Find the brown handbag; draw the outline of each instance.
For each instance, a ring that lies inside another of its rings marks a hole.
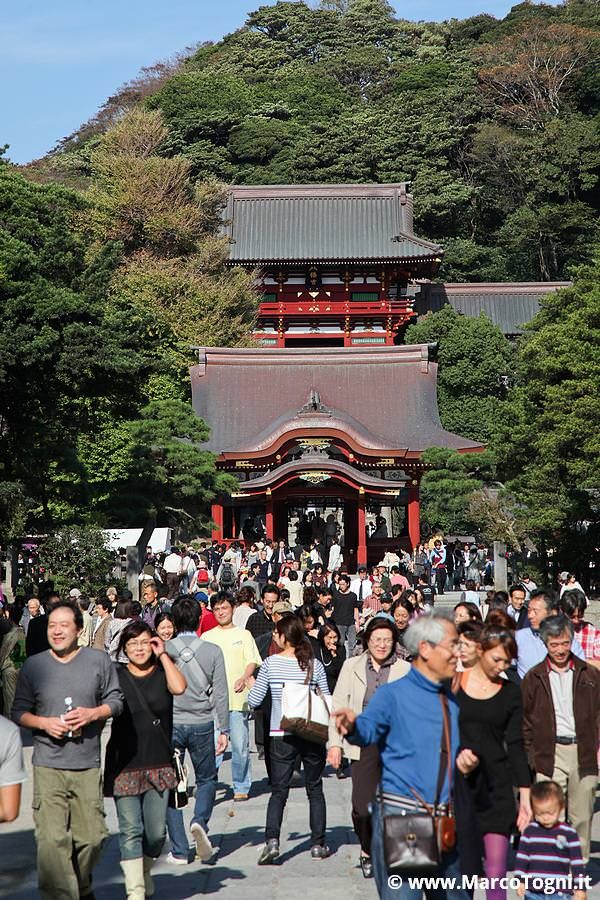
[[[451,791],[451,754],[450,723],[447,698],[443,691],[440,695],[443,715],[443,725],[440,752],[440,760],[435,800],[433,806],[428,805],[413,788],[411,791],[423,809],[404,810],[399,814],[383,814],[383,841],[384,857],[387,869],[389,874],[412,872],[418,874],[433,874],[438,870],[442,854],[454,848],[456,841],[455,821],[450,800],[445,814],[439,813],[439,800],[446,776]]]

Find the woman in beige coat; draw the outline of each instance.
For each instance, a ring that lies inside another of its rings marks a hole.
[[[348,707],[358,714],[362,713],[375,692],[381,685],[401,678],[410,670],[410,664],[397,658],[395,650],[399,632],[393,621],[386,617],[374,616],[363,633],[364,652],[359,656],[348,659],[343,665],[333,695],[333,710]],[[379,747],[375,744],[362,748],[348,744],[338,733],[332,719],[329,730],[328,762],[337,769],[341,766],[343,754],[351,761],[352,791],[352,814],[353,826],[361,845],[360,864],[365,879],[372,877],[371,850],[371,819],[368,807],[374,800],[380,777]]]

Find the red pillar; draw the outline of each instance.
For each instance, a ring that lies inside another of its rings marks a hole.
[[[408,489],[408,530],[410,542],[413,549],[420,543],[420,511],[419,486],[418,482],[409,484]]]
[[[274,538],[274,527],[273,502],[272,498],[269,494],[266,498],[266,512],[265,519],[266,535],[268,539],[273,540]]]
[[[364,494],[359,494],[358,502],[357,553],[357,565],[367,565],[366,525],[366,511],[365,498]]]
[[[221,502],[215,502],[212,503],[211,512],[211,516],[214,524],[213,525],[211,536],[213,540],[217,540],[221,541],[224,537],[223,532],[223,520],[224,516],[223,511],[223,506]]]

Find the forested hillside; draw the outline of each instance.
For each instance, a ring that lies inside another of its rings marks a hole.
[[[416,205],[416,227],[423,236],[441,242],[447,250],[441,277],[450,280],[553,280],[567,277],[569,265],[585,261],[598,235],[600,136],[600,8],[595,0],[574,0],[559,6],[519,4],[501,21],[487,15],[441,23],[415,23],[400,19],[385,0],[325,0],[317,5],[289,1],[256,10],[238,31],[168,66],[156,66],[110,100],[96,118],[60,148],[61,165],[84,179],[93,136],[129,106],[140,103],[162,112],[170,133],[162,153],[183,155],[191,163],[193,177],[245,183],[411,181]]]
[[[199,446],[211,423],[200,422],[190,410],[188,368],[193,344],[230,346],[249,341],[258,300],[250,272],[226,267],[227,246],[217,233],[225,183],[348,182],[412,181],[417,233],[446,247],[440,277],[448,280],[574,280],[574,288],[554,294],[515,346],[487,319],[469,320],[447,309],[409,327],[407,341],[438,341],[440,414],[445,426],[489,444],[488,454],[464,457],[432,449],[423,488],[425,524],[447,529],[564,547],[564,566],[586,565],[598,548],[600,461],[600,258],[598,247],[600,136],[600,7],[595,0],[573,0],[559,6],[519,4],[501,22],[488,15],[442,23],[414,23],[399,19],[385,0],[324,0],[318,6],[289,1],[258,9],[232,36],[145,70],[49,156],[20,170],[0,158],[0,301],[4,325],[0,341],[0,541],[73,523],[140,524],[147,515],[197,531],[207,520],[208,500],[231,484]],[[507,492],[485,494],[484,486],[504,482]]]

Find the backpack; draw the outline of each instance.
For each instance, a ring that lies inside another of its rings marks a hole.
[[[209,574],[207,568],[199,568],[197,571],[197,583],[205,585],[209,583]]]
[[[221,574],[220,579],[220,583],[223,587],[234,586],[236,579],[234,570],[232,566],[229,562],[225,562],[222,566]]]
[[[187,665],[194,669],[199,678],[201,688],[204,690],[208,698],[211,697],[213,690],[212,684],[202,666],[196,658],[196,652],[203,644],[201,637],[196,637],[189,645],[177,636],[169,641],[170,656],[183,674],[185,675],[184,666]]]

